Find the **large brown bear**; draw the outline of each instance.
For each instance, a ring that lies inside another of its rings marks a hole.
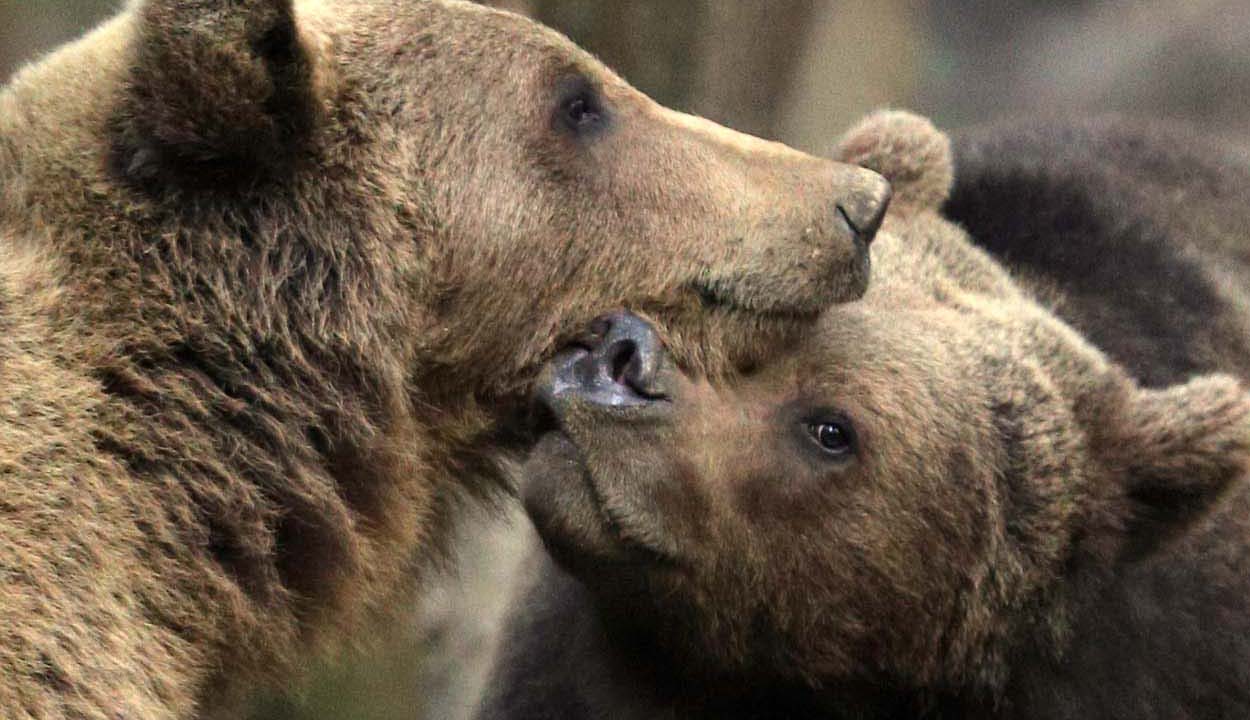
[[[438,550],[458,498],[493,489],[493,458],[515,439],[511,423],[543,361],[577,328],[614,306],[641,309],[665,321],[685,362],[718,372],[751,363],[813,320],[825,305],[857,297],[867,282],[866,252],[889,196],[888,183],[869,171],[814,158],[658,107],[562,37],[519,17],[465,3],[409,0],[147,0],[17,76],[0,94],[0,715],[6,718],[185,718],[209,713],[241,684],[281,676],[306,650],[380,610]]]
[[[862,301],[831,309],[806,344],[728,386],[698,381],[675,369],[650,326],[633,316],[617,316],[553,363],[540,387],[549,431],[524,467],[526,507],[562,570],[542,561],[513,618],[481,716],[486,719],[671,718],[1229,718],[1250,716],[1250,486],[1250,398],[1234,378],[1214,373],[1146,390],[935,212],[951,182],[946,139],[915,117],[893,113],[872,118],[843,141],[842,154],[880,169],[895,185],[895,206],[873,251],[874,283]],[[1107,295],[1147,290],[1145,277],[1125,272]]]

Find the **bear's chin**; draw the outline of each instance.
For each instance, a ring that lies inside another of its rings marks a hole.
[[[565,432],[554,430],[540,436],[523,465],[520,491],[521,499],[545,546],[559,564],[576,575],[597,574],[608,568],[619,570],[630,568],[640,571],[656,561],[652,553],[625,538],[616,522],[605,510],[590,470],[580,450]]]

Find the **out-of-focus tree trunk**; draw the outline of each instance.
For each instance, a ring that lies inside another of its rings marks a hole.
[[[113,0],[0,0],[0,83],[4,82],[21,64],[30,60],[41,52],[80,35],[116,10],[120,3]]]
[[[702,24],[692,28],[690,41],[698,50],[697,80],[689,104],[692,111],[749,133],[776,138],[782,122],[783,104],[813,25],[821,0],[739,0],[735,2],[700,0]]]
[[[572,40],[593,53],[635,85],[662,103],[687,109],[698,79],[693,70],[698,64],[698,34],[702,16],[702,0],[639,0],[604,2],[588,0],[533,0],[533,17],[569,35]]]

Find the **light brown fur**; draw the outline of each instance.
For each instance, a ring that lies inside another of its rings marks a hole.
[[[828,304],[860,295],[866,282],[865,243],[842,218],[870,219],[889,197],[877,176],[689,120],[657,106],[561,37],[518,17],[459,2],[148,0],[21,73],[0,94],[0,612],[0,714],[7,718],[189,718],[208,711],[235,686],[284,677],[298,657],[390,604],[437,551],[459,500],[495,490],[494,457],[512,444],[510,417],[550,350],[599,312],[628,305],[665,320],[676,347],[690,365],[718,372],[765,355]],[[571,78],[599,100],[608,122],[598,134],[579,134],[558,124],[562,89]]]

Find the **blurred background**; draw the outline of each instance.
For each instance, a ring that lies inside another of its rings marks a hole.
[[[663,103],[808,150],[819,151],[866,110],[885,105],[913,108],[950,127],[1023,114],[1104,111],[1189,120],[1219,133],[1247,137],[1250,126],[1250,4],[1244,0],[499,0],[489,3],[528,14],[566,33]],[[124,0],[0,0],[0,78],[57,44],[78,35],[121,6]]]
[[[891,106],[917,110],[947,129],[1017,116],[1116,112],[1133,116],[1185,121],[1240,144],[1250,139],[1250,1],[1237,0],[496,0],[493,4],[530,15],[570,35],[645,92],[668,105],[813,152],[823,152],[854,121],[872,108]],[[379,631],[383,638],[361,638],[363,650],[316,669],[304,687],[257,702],[251,720],[460,720],[466,718],[493,648],[494,633],[523,556],[535,543],[523,517],[503,523],[495,513],[466,520],[459,573],[446,572],[408,613],[403,628]],[[118,9],[124,0],[0,0],[0,80],[53,46],[78,35]]]

